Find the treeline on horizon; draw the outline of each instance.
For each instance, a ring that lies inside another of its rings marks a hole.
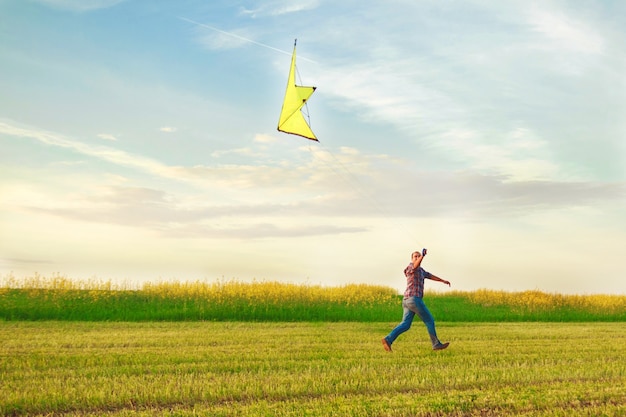
[[[224,321],[329,322],[351,321],[364,322],[397,322],[402,316],[401,295],[389,287],[362,284],[351,284],[337,287],[273,282],[258,282],[246,283],[237,281],[203,282],[171,282],[145,283],[136,289],[114,284],[110,281],[75,281],[62,276],[47,278],[36,275],[25,279],[6,277],[0,281],[0,320],[11,321],[25,320],[108,321]],[[427,293],[424,299],[438,322],[503,322],[526,321],[561,322],[626,321],[626,295],[574,295],[550,294],[538,291],[511,292],[487,290],[479,290],[470,292],[454,291],[443,293]]]

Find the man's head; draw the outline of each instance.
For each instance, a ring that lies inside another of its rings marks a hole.
[[[416,251],[412,253],[412,260],[414,260],[419,259],[422,255],[420,251]]]

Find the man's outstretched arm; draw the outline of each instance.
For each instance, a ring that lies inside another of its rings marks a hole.
[[[451,284],[449,281],[448,281],[436,276],[437,275],[431,274],[430,275],[430,279],[436,281],[441,282],[449,286],[450,288]]]

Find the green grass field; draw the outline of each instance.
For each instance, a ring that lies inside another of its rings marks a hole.
[[[400,294],[388,287],[352,284],[340,287],[326,287],[267,282],[242,283],[234,281],[213,283],[195,282],[168,282],[155,284],[147,283],[140,288],[131,289],[116,287],[109,282],[73,281],[63,277],[44,278],[37,276],[23,280],[7,277],[0,281],[0,320],[134,321],[205,321],[344,322],[382,322],[399,320],[402,314]],[[498,291],[481,290],[472,292],[427,293],[424,299],[438,321],[463,322],[543,321],[556,322],[626,321],[626,295],[572,295],[550,294],[534,291],[513,293]]]
[[[626,415],[626,323],[439,323],[440,338],[451,341],[449,350],[432,352],[424,325],[419,321],[394,344],[394,353],[384,352],[380,340],[397,322],[361,323],[140,322],[0,321],[0,415],[133,416],[175,415],[248,416],[573,416]]]

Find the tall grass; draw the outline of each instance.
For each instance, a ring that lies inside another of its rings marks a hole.
[[[353,284],[338,287],[328,287],[270,282],[259,282],[245,283],[236,281],[204,282],[175,282],[145,283],[132,290],[127,284],[118,285],[108,281],[74,281],[61,276],[46,278],[37,275],[23,280],[7,277],[0,289],[0,317],[9,320],[56,320],[169,321],[200,320],[230,321],[378,321],[387,314],[390,308],[397,307],[397,293],[389,287]]]
[[[0,319],[11,320],[150,321],[352,321],[375,322],[399,321],[401,314],[401,297],[390,287],[359,284],[329,287],[271,282],[257,282],[247,283],[235,281],[203,282],[171,282],[145,283],[134,287],[101,280],[74,280],[58,275],[49,278],[37,275],[26,278],[4,277],[0,284]],[[437,321],[472,322],[516,321],[626,321],[626,295],[573,295],[549,294],[537,291],[511,292],[481,290],[472,292],[426,293],[425,300]]]
[[[535,290],[515,293],[500,291],[487,290],[483,289],[467,294],[469,299],[473,304],[480,305],[487,309],[500,308],[505,308],[509,310],[511,315],[524,317],[530,320],[539,319],[544,314],[550,314],[553,319],[564,321],[572,320],[579,321],[584,321],[590,318],[599,318],[604,317],[606,321],[613,317],[617,320],[626,320],[626,295],[576,295],[550,294]]]

